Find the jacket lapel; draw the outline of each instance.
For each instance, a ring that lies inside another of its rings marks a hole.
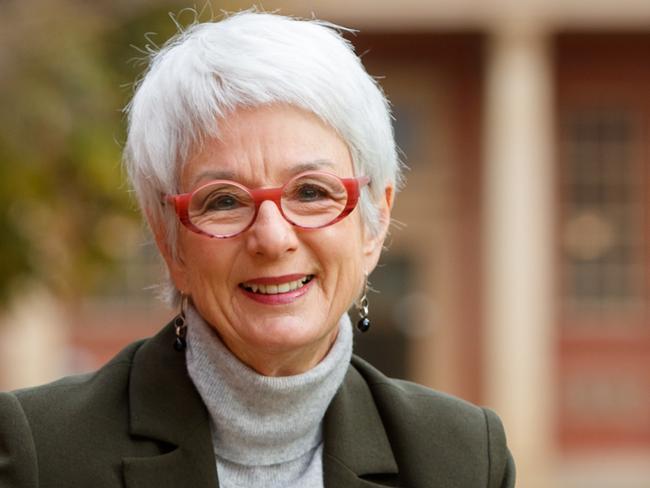
[[[208,414],[186,371],[185,355],[174,350],[172,346],[174,339],[173,327],[170,323],[156,336],[143,344],[134,357],[129,386],[130,418],[130,434],[136,438],[152,439],[165,447],[159,456],[123,458],[124,480],[127,488],[170,488],[195,487],[218,488],[217,476]],[[324,449],[323,460],[324,482],[326,488],[376,488],[399,486],[398,468],[380,416],[365,379],[350,365],[343,384],[327,410],[324,421]]]
[[[370,488],[392,486],[399,486],[398,468],[380,416],[371,393],[366,382],[353,366],[349,367],[344,382],[327,411],[324,424],[324,454],[323,463],[325,488]]]
[[[160,455],[148,457],[131,457],[123,459],[124,477],[127,488],[168,488],[195,487],[218,488],[215,461],[213,451],[208,414],[186,371],[185,354],[173,350],[174,332],[170,323],[156,336],[143,344],[134,357],[129,386],[130,420],[130,434],[136,438],[153,439],[165,448]]]

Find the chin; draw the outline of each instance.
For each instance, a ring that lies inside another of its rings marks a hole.
[[[271,349],[282,350],[300,349],[324,340],[333,332],[333,328],[325,329],[322,327],[313,327],[305,326],[305,321],[296,317],[288,320],[286,316],[265,321],[256,327],[252,334],[251,341],[262,347],[266,347]]]

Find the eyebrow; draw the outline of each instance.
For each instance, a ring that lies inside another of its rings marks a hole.
[[[323,169],[323,167],[333,168],[336,166],[332,161],[324,159],[314,160],[315,161],[305,162],[299,163],[292,167],[290,172],[293,175],[303,172]]]
[[[202,182],[216,180],[229,180],[238,181],[237,176],[233,171],[223,170],[207,170],[199,173],[196,177],[192,179],[191,188],[195,188]],[[325,168],[333,169],[337,166],[332,161],[325,159],[319,159],[312,161],[300,162],[291,167],[288,172],[291,177],[303,172],[321,170]]]
[[[231,171],[215,170],[207,170],[199,173],[196,177],[192,179],[191,183],[190,188],[195,188],[200,183],[205,181],[220,180],[236,180],[235,173]]]

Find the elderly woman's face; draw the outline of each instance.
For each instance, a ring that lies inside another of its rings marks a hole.
[[[175,284],[180,291],[190,296],[199,313],[214,327],[230,350],[244,362],[263,374],[272,375],[297,374],[316,365],[327,352],[337,333],[339,319],[359,294],[364,278],[376,265],[384,235],[372,237],[365,232],[357,209],[346,218],[328,227],[314,230],[299,229],[287,222],[274,202],[266,201],[261,204],[255,223],[240,235],[227,239],[212,239],[192,232],[181,226],[178,241],[178,259],[174,260],[163,250]],[[343,177],[355,177],[348,147],[337,134],[314,115],[290,106],[276,105],[235,111],[220,126],[220,137],[208,141],[184,166],[181,177],[182,191],[190,191],[213,179],[227,177],[251,188],[281,186],[293,176],[307,169],[319,169]],[[385,202],[383,217],[388,220],[389,204]]]

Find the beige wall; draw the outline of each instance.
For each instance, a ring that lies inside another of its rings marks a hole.
[[[623,0],[619,1],[605,0],[403,0],[399,2],[388,0],[311,0],[265,0],[262,4],[266,10],[280,9],[285,13],[306,16],[313,14],[319,17],[348,24],[356,28],[374,28],[384,30],[399,30],[419,28],[436,28],[483,27],[513,22],[532,21],[552,26],[574,26],[630,28],[646,28],[650,20],[650,3],[646,0]],[[250,7],[251,2],[239,1],[225,2],[226,8],[234,10]]]

